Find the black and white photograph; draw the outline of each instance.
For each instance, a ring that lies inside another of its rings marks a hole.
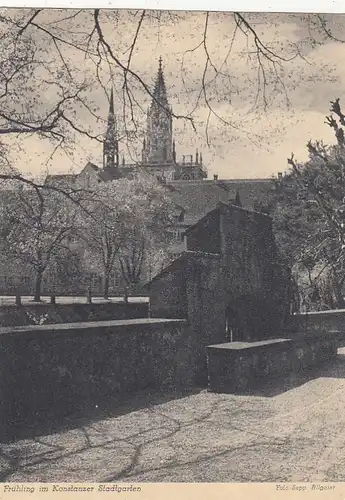
[[[138,483],[277,483],[283,491],[285,483],[317,483],[319,492],[333,488],[329,484],[345,480],[345,14],[294,13],[96,8],[6,8],[0,8],[0,478],[6,492],[19,492],[19,483],[61,483],[59,491],[87,491],[76,483],[100,483],[109,492]]]

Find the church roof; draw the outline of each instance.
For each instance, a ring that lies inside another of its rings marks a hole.
[[[115,180],[118,178],[118,169],[115,167],[113,168],[99,169],[98,171],[98,175],[102,181],[106,182],[110,181]]]
[[[219,213],[223,209],[233,212],[241,212],[249,214],[255,214],[261,218],[268,220],[271,220],[270,216],[264,213],[258,212],[254,210],[240,206],[237,206],[231,203],[227,203],[220,201],[214,209],[209,212],[203,217],[201,218],[194,224],[188,227],[185,231],[186,234],[190,233],[195,228],[198,226],[202,226],[205,222],[209,218],[216,213]]]
[[[189,223],[193,223],[203,217],[209,212],[215,208],[218,202],[222,201],[226,202],[228,199],[228,193],[227,188],[213,181],[202,180],[200,181],[193,181],[188,180],[184,181],[171,181],[167,186],[171,194],[173,202],[177,205],[182,206],[185,211],[185,222]]]
[[[200,180],[192,181],[188,180],[182,181],[172,181],[166,186],[170,191],[174,203],[185,208],[185,222],[188,224],[193,224],[215,208],[219,202],[227,203],[235,200],[238,194],[242,206],[250,210],[255,210],[257,202],[265,203],[268,197],[268,194],[274,183],[269,179],[241,179],[239,180]]]
[[[48,174],[45,180],[45,184],[66,184],[70,185],[72,181],[72,183],[76,180],[77,176],[76,174]]]
[[[273,180],[265,178],[267,179],[244,179],[222,180],[218,181],[225,185],[228,190],[230,200],[235,200],[237,193],[238,193],[242,206],[248,209],[255,210],[258,202],[264,203],[268,200],[268,195],[274,185]]]

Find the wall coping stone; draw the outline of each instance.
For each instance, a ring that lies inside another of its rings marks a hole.
[[[299,317],[328,315],[337,314],[345,314],[345,309],[331,309],[333,310],[313,311],[307,312],[295,313],[291,316],[297,318]]]
[[[250,342],[233,342],[221,344],[211,345],[206,347],[213,349],[236,350],[242,350],[254,348],[267,346],[277,344],[288,343],[292,340],[288,338],[280,338],[278,339],[271,339],[262,341]]]
[[[283,338],[267,339],[262,341],[246,342],[236,342],[224,343],[213,345],[206,346],[210,349],[236,351],[259,348],[262,347],[277,346],[283,344],[289,344],[295,342],[301,342],[311,340],[312,342],[315,338],[322,339],[326,339],[331,337],[335,337],[343,334],[343,332],[336,330],[326,332],[318,332],[298,333],[293,334]]]
[[[122,329],[124,327],[129,327],[129,329],[134,326],[152,326],[162,324],[185,324],[187,320],[181,319],[149,318],[141,318],[137,319],[114,320],[102,321],[83,322],[69,323],[50,324],[36,325],[28,325],[8,327],[0,327],[0,335],[36,332],[47,333],[52,332],[71,333],[71,331],[82,330],[95,330],[105,328],[114,328],[118,327]]]

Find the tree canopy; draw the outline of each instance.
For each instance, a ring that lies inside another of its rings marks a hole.
[[[86,217],[82,238],[84,242],[86,259],[94,270],[98,271],[104,277],[104,296],[108,296],[110,275],[116,269],[121,272],[125,286],[129,289],[138,284],[146,270],[146,279],[157,270],[157,266],[162,265],[162,260],[171,236],[171,229],[174,223],[174,207],[163,186],[148,175],[139,174],[133,179],[121,179],[99,185],[95,192],[95,199],[90,208],[91,215]]]
[[[345,280],[345,154],[344,131],[345,120],[341,110],[339,98],[330,104],[332,114],[326,117],[326,122],[335,132],[337,144],[327,145],[320,141],[310,141],[307,145],[309,157],[305,163],[299,163],[292,155],[288,160],[289,168],[285,175],[276,181],[276,199],[277,203],[274,214],[274,218],[277,240],[285,257],[294,268],[296,278],[300,284],[300,290],[310,307],[344,307],[343,292]]]
[[[81,282],[86,284],[88,275],[95,274],[103,278],[104,296],[108,298],[111,274],[116,270],[123,283],[130,290],[159,270],[165,258],[175,222],[175,209],[163,185],[148,174],[144,175],[139,172],[133,179],[120,179],[105,183],[96,183],[87,189],[91,194],[86,201],[83,187],[75,187],[75,194],[80,193],[80,199],[69,199],[59,190],[45,190],[17,183],[7,183],[7,189],[1,189],[0,217],[1,255],[10,262],[17,262],[35,277],[35,301],[40,300],[43,281],[48,276],[51,293],[59,288],[59,276],[65,268],[65,274],[72,271],[71,266],[79,265],[78,271]],[[65,190],[64,183],[59,183],[60,188]]]

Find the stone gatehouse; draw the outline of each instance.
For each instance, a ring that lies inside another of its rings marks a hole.
[[[229,341],[252,341],[279,336],[288,317],[289,305],[289,272],[280,259],[275,242],[270,217],[264,214],[220,202],[215,210],[211,211],[197,223],[186,231],[187,251],[166,268],[149,283],[150,311],[152,317],[185,318],[198,338],[202,367],[206,361],[204,349],[207,345]]]

